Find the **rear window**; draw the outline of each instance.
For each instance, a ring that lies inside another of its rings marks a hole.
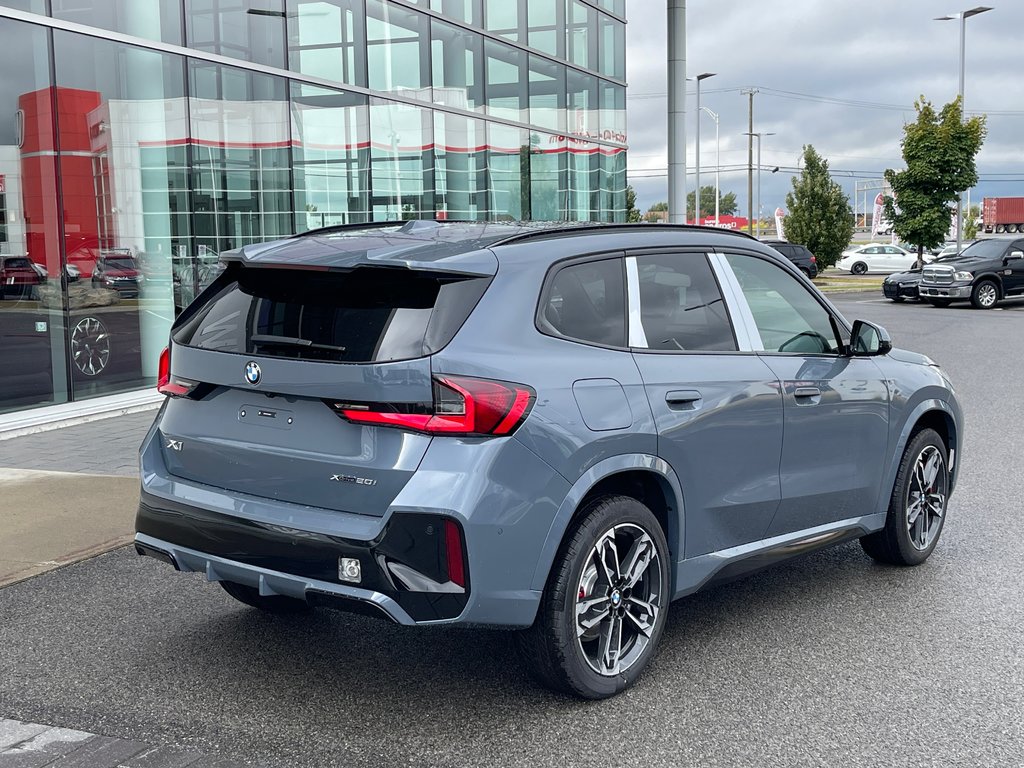
[[[32,263],[26,258],[17,257],[19,258],[8,258],[3,261],[3,265],[8,268],[30,268]]]
[[[482,295],[491,279],[368,267],[346,272],[331,272],[266,268],[239,268],[223,275],[199,310],[174,331],[175,342],[200,349],[283,358],[346,363],[382,362],[420,357],[437,351],[452,339]]]

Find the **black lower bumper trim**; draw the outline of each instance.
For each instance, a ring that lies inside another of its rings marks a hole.
[[[439,516],[426,514],[395,514],[375,541],[363,542],[235,517],[156,497],[143,492],[136,519],[137,532],[181,547],[250,566],[325,582],[376,591],[393,599],[416,621],[452,619],[460,615],[468,602],[469,584],[463,593],[441,592],[416,592],[403,589],[382,569],[381,561],[401,563],[439,583],[447,582],[445,541]],[[357,585],[342,581],[337,573],[341,557],[357,558],[360,562],[362,578]],[[138,552],[177,566],[170,554],[141,543],[135,543]],[[332,606],[357,611],[359,607],[346,604]],[[369,606],[372,615],[380,615],[375,606]]]

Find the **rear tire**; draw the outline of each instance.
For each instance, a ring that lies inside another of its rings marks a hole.
[[[865,552],[876,561],[892,565],[907,566],[919,565],[927,559],[937,544],[944,523],[949,491],[949,473],[946,444],[933,429],[923,429],[912,436],[903,454],[892,493],[885,526],[882,530],[862,537],[860,542]]]
[[[257,588],[228,581],[221,581],[220,584],[227,593],[240,602],[269,613],[282,614],[294,614],[308,612],[312,608],[304,601],[280,595],[260,595]]]
[[[868,268],[866,264],[862,262],[858,262],[853,264],[851,268],[851,273],[855,275],[862,275],[868,273]]]
[[[534,626],[517,634],[520,650],[534,677],[546,687],[587,699],[603,699],[620,692],[634,683],[655,653],[665,625],[670,598],[669,587],[670,554],[662,527],[647,507],[630,497],[611,495],[593,500],[583,511],[576,525],[568,533],[551,570]]]

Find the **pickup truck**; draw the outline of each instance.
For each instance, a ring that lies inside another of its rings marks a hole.
[[[991,309],[1004,299],[1024,295],[1024,239],[991,239],[978,241],[965,249],[957,259],[940,263],[925,264],[918,290],[920,298],[936,306],[944,307],[955,301],[970,301],[973,307],[979,309]]]

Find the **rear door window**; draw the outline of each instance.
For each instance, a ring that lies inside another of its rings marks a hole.
[[[640,299],[640,316],[644,339],[633,340],[646,342],[644,348],[665,351],[734,351],[738,349],[730,320],[719,288],[705,255],[701,253],[668,253],[636,257]]]
[[[574,340],[606,346],[626,347],[625,285],[622,259],[617,257],[574,264],[560,268],[550,283],[541,304],[539,324],[546,332]]]
[[[264,268],[239,268],[225,274],[203,305],[174,331],[175,342],[196,348],[235,353],[328,362],[362,363],[410,359],[434,353],[450,341],[483,294],[491,279],[368,267],[342,272]]]

